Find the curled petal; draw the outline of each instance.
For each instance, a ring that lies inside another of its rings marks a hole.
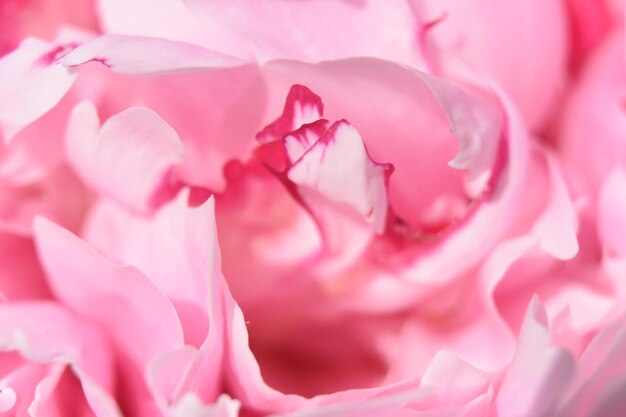
[[[130,108],[110,118],[100,127],[95,107],[89,102],[81,102],[72,113],[66,139],[69,160],[84,181],[101,193],[113,198],[130,208],[142,212],[151,211],[154,207],[173,194],[173,184],[168,179],[171,168],[182,161],[184,148],[176,132],[154,112],[146,108],[138,107]]]
[[[488,103],[472,96],[442,80],[420,72],[421,77],[429,87],[445,111],[453,132],[460,144],[459,153],[448,163],[452,168],[468,170],[469,180],[472,181],[491,169],[495,159],[502,134],[502,120],[498,110]]]

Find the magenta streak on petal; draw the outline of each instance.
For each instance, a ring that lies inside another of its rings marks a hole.
[[[312,189],[317,191],[321,197],[335,203],[346,203],[369,222],[377,220],[370,217],[376,209],[374,206],[362,207],[357,200],[365,201],[373,205],[382,196],[373,191],[370,187],[378,181],[382,180],[385,193],[383,207],[377,206],[385,218],[381,218],[384,224],[388,207],[387,202],[387,186],[388,178],[393,170],[392,164],[382,164],[373,160],[356,129],[347,120],[341,120],[334,123],[323,136],[318,139],[288,170],[287,176],[290,181],[294,182],[299,193],[306,189]],[[338,141],[349,141],[356,140],[361,143],[353,150],[357,152],[364,152],[366,163],[362,167],[358,165],[359,169],[349,178],[334,177],[335,184],[332,186],[333,181],[328,182],[332,176],[324,162],[328,157],[328,152],[333,152],[333,164],[337,163],[338,152],[345,152],[346,149],[337,148]],[[365,181],[365,189],[360,190],[361,194],[356,200],[337,193],[337,185],[345,186],[349,188],[361,183]],[[318,164],[313,175],[300,169],[312,163]],[[384,232],[385,224],[374,225],[378,233]],[[361,181],[357,180],[354,184],[354,175],[365,177]],[[382,173],[382,177],[375,178]],[[340,184],[335,183],[340,180]]]
[[[292,164],[297,160],[322,137],[324,136],[329,129],[330,122],[325,119],[320,119],[312,123],[305,124],[296,130],[288,134],[283,137],[283,145],[288,157],[288,165]],[[291,145],[295,140],[301,148],[299,153],[295,153],[296,149]]]
[[[343,125],[352,125],[346,119],[342,119],[333,123],[329,129],[322,135],[318,141],[327,145],[332,143],[337,140],[336,136],[337,130]],[[364,142],[363,144],[364,149],[368,160],[375,165],[380,167],[385,170],[386,176],[386,180],[388,177],[395,169],[392,163],[381,163],[374,160],[371,156]],[[309,125],[317,128],[314,123]]]
[[[71,43],[62,44],[57,46],[44,54],[38,59],[36,60],[35,65],[44,67],[49,66],[57,62],[70,52],[76,48],[79,44],[75,42],[69,42]]]
[[[273,122],[265,127],[256,136],[257,141],[264,143],[281,139],[285,135],[293,131],[298,129],[301,125],[314,122],[323,116],[323,104],[321,98],[303,85],[295,84],[291,88],[288,94],[282,115]],[[307,108],[313,111],[310,117],[305,117],[304,112]],[[302,114],[299,115],[301,120],[297,120],[297,108]]]
[[[95,57],[91,59],[86,62],[96,62],[100,63],[105,66],[111,69],[112,65],[108,63],[107,59],[103,57]]]

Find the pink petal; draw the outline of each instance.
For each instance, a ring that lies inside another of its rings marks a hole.
[[[219,258],[211,254],[219,253],[213,221],[214,200],[211,198],[198,207],[190,207],[189,202],[189,189],[183,189],[174,199],[162,206],[150,217],[130,212],[112,202],[102,201],[95,206],[86,225],[84,235],[86,241],[115,261],[136,267],[172,300],[188,302],[196,305],[206,312],[210,297],[209,278],[215,275],[219,269]]]
[[[607,385],[603,391],[591,413],[590,412],[589,417],[596,417],[619,416],[626,407],[626,377],[622,376]]]
[[[242,312],[230,295],[227,294],[225,306],[225,317],[227,326],[226,341],[226,346],[228,353],[228,362],[225,369],[225,377],[233,391],[233,395],[245,404],[254,408],[268,412],[293,410],[305,402],[305,398],[295,395],[285,395],[270,387],[264,382],[259,365],[249,347],[249,339],[244,317]]]
[[[106,102],[102,115],[109,115],[125,111],[138,103],[155,111],[172,126],[185,146],[185,154],[181,165],[175,169],[173,175],[186,184],[221,191],[225,186],[223,168],[227,161],[248,156],[255,143],[254,136],[259,130],[264,107],[265,89],[259,77],[259,68],[254,64],[212,71],[210,67],[195,71],[184,71],[184,62],[172,63],[169,57],[157,53],[153,56],[162,60],[155,64],[160,67],[175,65],[169,73],[148,77],[139,77],[113,72],[104,65],[79,65],[76,69],[79,73],[79,83],[84,80],[92,82],[85,90],[99,92],[91,99],[96,103],[102,101]],[[116,54],[119,65],[135,65],[133,56]],[[172,44],[163,50],[177,52],[179,44]],[[143,73],[150,73],[152,68],[144,68]],[[183,44],[181,53],[186,50]]]
[[[232,399],[225,394],[221,395],[215,404],[208,405],[202,404],[198,397],[192,394],[188,394],[181,399],[176,405],[171,408],[169,416],[174,417],[237,417],[239,414],[240,402]]]
[[[77,230],[81,223],[89,202],[89,196],[83,185],[67,166],[61,166],[49,171],[39,180],[32,183],[11,185],[0,182],[0,228],[5,231],[21,235],[31,235],[33,218],[38,215],[43,215],[71,230]]]
[[[626,362],[623,351],[626,347],[626,334],[624,317],[622,316],[602,329],[593,339],[579,359],[578,364],[578,371],[567,392],[564,397],[557,417],[580,417],[593,415],[594,417],[618,415],[620,414],[602,414],[601,411],[608,411],[619,404],[620,400],[624,398],[624,373],[626,369]]]
[[[626,166],[626,144],[623,139],[626,135],[626,121],[624,105],[624,93],[626,89],[626,81],[623,76],[626,71],[626,62],[624,61],[623,30],[614,30],[604,40],[589,58],[582,70],[577,83],[571,90],[564,107],[563,116],[558,134],[558,143],[559,155],[568,177],[570,187],[575,196],[586,195],[595,199],[606,178],[614,168]]]
[[[626,258],[626,242],[624,238],[626,234],[626,172],[621,168],[615,168],[607,177],[600,191],[598,206],[598,223],[600,239],[604,249],[609,256],[613,256],[621,258]]]
[[[300,193],[307,192],[304,200],[320,198],[317,195],[335,203],[348,205],[380,234],[384,231],[387,211],[387,201],[386,178],[390,170],[390,166],[376,163],[370,157],[357,130],[346,121],[339,121],[332,125],[323,137],[322,137],[296,161],[287,173],[288,178],[297,185]]]
[[[54,377],[49,374],[57,374],[65,368],[65,364],[56,364],[49,367],[31,363],[19,363],[7,374],[3,375],[3,379],[2,384],[3,388],[9,388],[15,392],[16,396],[16,402],[10,410],[8,415],[27,416],[30,407],[36,399],[38,385],[49,376]]]
[[[583,63],[588,54],[592,51],[602,39],[611,26],[610,8],[606,2],[598,2],[594,0],[568,0],[566,2],[570,17],[571,23],[570,27],[572,44],[572,52],[574,64],[578,66]]]
[[[427,256],[422,257],[407,273],[415,280],[429,280],[429,277],[436,277],[441,282],[444,276],[453,277],[473,262],[482,259],[486,245],[490,247],[515,227],[514,216],[519,205],[519,199],[525,199],[522,189],[527,179],[529,152],[529,137],[520,117],[510,100],[500,89],[495,91],[503,107],[507,119],[505,135],[507,139],[506,154],[516,157],[508,157],[496,183],[494,193],[491,197],[481,202],[479,207],[466,222],[447,236],[443,244],[434,247]],[[477,239],[484,243],[477,246]],[[459,262],[450,262],[454,258]]]
[[[98,417],[117,417],[122,415],[118,405],[112,397],[99,385],[94,382],[93,378],[83,372],[79,369],[74,370],[80,380],[87,402],[91,408]]]
[[[108,341],[88,325],[58,305],[47,302],[16,303],[0,306],[0,332],[3,336],[0,341],[0,347],[4,350],[17,349],[27,360],[39,363],[57,362],[71,365],[74,372],[83,385],[83,389],[87,399],[98,417],[122,415],[109,392],[113,389],[113,366],[111,362]],[[42,380],[35,393],[35,398],[30,407],[36,408],[41,396],[50,396],[39,390],[52,390],[56,387],[60,373],[53,379],[47,377]],[[57,369],[62,372],[64,367]]]
[[[89,102],[83,102],[76,107],[71,116],[66,142],[69,160],[82,179],[97,191],[115,199],[129,207],[142,212],[149,211],[173,194],[173,184],[168,183],[170,170],[183,159],[183,146],[176,132],[154,112],[146,108],[138,107],[130,108],[110,118],[100,127],[95,107]]]
[[[534,131],[541,128],[549,119],[565,86],[564,81],[567,77],[569,51],[568,24],[564,1],[558,0],[530,0],[522,2],[504,3],[494,0],[470,0],[466,1],[446,0],[410,0],[418,22],[438,22],[425,33],[425,48],[428,53],[434,73],[447,77],[464,78],[469,68],[473,72],[486,75],[497,82],[510,96],[522,115],[525,123]],[[530,33],[527,27],[535,27]]]
[[[152,37],[194,44],[216,51],[221,51],[241,57],[252,57],[249,43],[238,35],[218,25],[207,24],[198,13],[192,12],[179,0],[135,0],[131,3],[124,0],[98,0],[98,14],[100,25],[104,33]]]
[[[13,49],[23,39],[27,37],[36,37],[42,39],[52,39],[57,35],[58,31],[70,26],[94,31],[98,30],[96,13],[95,0],[53,0],[21,1],[5,0],[0,5],[0,51],[0,55]]]
[[[489,379],[488,374],[484,373],[458,358],[450,352],[446,351],[439,351],[435,356],[424,373],[421,378],[420,387],[437,388],[437,404],[442,407],[465,404],[486,392],[489,385]]]
[[[347,1],[294,2],[287,0],[276,1],[269,7],[251,0],[222,1],[218,0],[183,0],[187,5],[204,19],[206,25],[224,27],[227,31],[240,34],[242,39],[250,44],[260,59],[284,58],[306,61],[317,61],[343,58],[349,56],[373,56],[409,64],[419,63],[417,45],[416,26],[408,4],[403,1],[391,1],[384,4],[374,1],[355,2]]]
[[[56,296],[80,314],[98,323],[111,334],[114,339],[130,358],[143,369],[154,359],[162,354],[183,344],[183,334],[176,312],[168,299],[137,270],[131,267],[112,264],[75,236],[58,226],[42,218],[37,218],[34,225],[36,241],[41,259],[48,276],[50,284]],[[104,304],[109,308],[101,308]]]
[[[240,66],[245,63],[241,60],[194,45],[162,39],[135,36],[119,35],[104,35],[81,45],[65,56],[61,61],[64,66],[71,67],[82,65],[89,62],[98,62],[108,67],[113,71],[128,74],[155,74],[174,71],[180,71],[196,69],[222,69]]]
[[[412,416],[412,406],[419,408],[419,401],[431,395],[431,389],[417,390],[419,379],[415,377],[396,383],[372,388],[345,390],[326,395],[319,395],[309,399],[298,395],[282,393],[268,385],[263,379],[259,365],[249,346],[248,326],[243,314],[230,295],[226,293],[227,348],[228,352],[225,377],[233,395],[241,401],[246,409],[265,414],[274,412],[281,416],[335,416],[339,417],[350,416],[376,415],[393,416],[403,415]],[[430,381],[435,381],[442,390],[442,400],[446,395],[446,382],[439,382],[444,379],[433,375]],[[476,386],[484,387],[484,379],[479,382],[476,378]],[[451,387],[448,392],[452,393],[455,389]],[[486,402],[480,406],[485,409]],[[464,415],[460,412],[452,415]]]
[[[5,387],[0,390],[0,412],[5,412],[11,410],[15,406],[16,400],[16,394],[13,389],[9,387]]]
[[[63,53],[65,47],[32,38],[26,38],[16,50],[0,58],[0,133],[7,143],[22,129],[42,116],[54,107],[68,91],[74,82],[75,75],[62,66],[55,63],[56,55]]]
[[[547,200],[543,211],[533,226],[533,233],[540,239],[540,249],[550,254],[556,258],[564,260],[573,258],[578,252],[577,231],[578,227],[577,216],[572,202],[568,194],[568,190],[559,168],[551,155],[547,154],[538,156],[545,160],[547,175],[549,179]]]
[[[264,143],[279,140],[284,136],[300,128],[302,125],[314,122],[322,118],[323,112],[323,104],[321,98],[304,86],[296,84],[291,87],[286,99],[282,115],[273,122],[265,127],[262,131],[257,134],[257,141]]]
[[[295,163],[299,159],[328,131],[330,124],[327,120],[322,119],[310,124],[301,126],[300,128],[284,136],[284,147],[291,164]]]
[[[170,405],[179,397],[181,386],[193,363],[197,356],[198,350],[191,346],[184,346],[176,350],[167,353],[154,361],[147,371],[146,376],[151,391],[157,402],[162,410],[166,411]]]
[[[10,232],[0,231],[0,299],[8,300],[10,301],[28,299],[32,300],[37,299],[47,299],[51,298],[51,294],[40,265],[37,256],[33,242],[30,237],[18,236]]]
[[[522,417],[526,416],[531,417],[542,415],[548,415],[555,410],[561,395],[573,377],[575,369],[575,363],[573,358],[567,350],[550,346],[548,326],[546,314],[538,298],[534,297],[529,306],[520,335],[519,345],[512,363],[506,372],[496,402],[496,406],[499,412],[504,415],[509,414]]]
[[[457,141],[452,133],[444,112],[431,90],[421,77],[421,73],[390,62],[361,58],[352,58],[345,60],[319,63],[315,65],[285,61],[270,62],[264,66],[264,73],[269,86],[268,114],[273,115],[278,113],[284,104],[284,90],[297,83],[305,85],[324,99],[324,118],[331,120],[346,119],[358,129],[373,160],[388,163],[394,166],[394,172],[389,179],[389,203],[395,215],[401,219],[412,228],[421,229],[436,228],[440,221],[426,218],[441,196],[449,206],[465,201],[464,181],[465,173],[450,168],[447,163],[458,151]],[[453,221],[454,214],[446,211],[447,221]]]
[[[468,170],[469,180],[472,181],[491,170],[502,138],[502,122],[500,113],[494,106],[471,95],[443,80],[421,73],[422,78],[432,91],[446,113],[451,128],[460,145],[459,153],[448,164],[455,169]]]

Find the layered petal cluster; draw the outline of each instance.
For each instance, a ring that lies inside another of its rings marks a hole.
[[[626,392],[626,126],[623,5],[618,1],[554,0],[391,0],[254,1],[250,0],[8,0],[0,4],[0,416],[195,417],[610,417],[624,415]]]

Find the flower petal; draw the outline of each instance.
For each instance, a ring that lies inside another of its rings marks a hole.
[[[121,416],[121,412],[110,394],[113,388],[114,378],[110,356],[108,340],[96,331],[85,322],[80,320],[59,305],[49,302],[27,302],[0,305],[0,350],[17,350],[30,361],[38,363],[58,363],[69,364],[82,385],[87,401],[98,417]],[[51,380],[52,374],[42,380],[36,390],[34,400],[30,407],[37,408],[41,395],[48,396],[39,391],[55,389],[60,373]],[[64,366],[57,370],[63,373]]]
[[[460,144],[460,150],[453,160],[449,161],[450,166],[456,169],[468,170],[469,180],[473,181],[492,168],[498,149],[502,135],[502,122],[500,113],[491,105],[472,96],[442,80],[420,72],[421,77],[431,90],[445,111],[453,132]]]
[[[244,62],[236,58],[208,50],[199,46],[185,43],[161,39],[136,36],[120,35],[104,35],[79,46],[63,58],[60,62],[67,67],[72,67],[85,64],[89,62],[99,62],[108,67],[113,71],[128,74],[152,74],[197,69],[219,69],[230,68],[243,65]]]
[[[37,247],[51,286],[56,296],[82,315],[102,325],[131,358],[144,370],[145,365],[163,353],[181,346],[183,342],[182,329],[174,308],[167,298],[136,269],[111,263],[78,238],[66,230],[42,218],[37,218],[34,225]]]
[[[378,164],[371,159],[357,130],[346,121],[339,121],[332,125],[324,135],[294,163],[287,173],[288,178],[295,184],[305,200],[311,203],[320,196],[335,203],[347,205],[372,226],[377,233],[383,233],[387,211],[387,201],[386,178],[391,169],[389,165]]]
[[[64,52],[64,47],[33,38],[26,38],[16,50],[0,58],[0,133],[3,137],[5,142],[9,142],[19,131],[52,109],[63,97],[74,83],[75,75],[62,66],[55,63],[56,55]]]
[[[193,394],[188,394],[181,399],[170,411],[170,417],[237,417],[239,414],[240,402],[232,399],[225,394],[220,396],[215,404],[208,405],[202,404],[198,397]]]
[[[209,24],[197,13],[190,10],[179,0],[135,0],[131,3],[124,0],[98,0],[98,14],[100,26],[104,33],[115,34],[146,36],[196,44],[215,51],[221,51],[241,57],[252,57],[249,43],[239,35],[221,26]]]
[[[626,172],[621,168],[616,168],[606,178],[600,192],[598,204],[598,220],[600,239],[605,250],[608,255],[622,258],[626,258],[626,242],[624,238],[626,235],[626,196],[625,192],[626,188]]]
[[[495,80],[512,98],[529,128],[535,131],[548,121],[563,88],[564,80],[567,76],[569,52],[568,21],[563,0],[530,0],[522,2],[503,3],[496,0],[410,0],[419,22],[439,22],[436,26],[426,32],[424,47],[428,52],[432,66],[438,75],[463,78],[468,68]],[[531,32],[527,31],[530,26],[537,28]]]
[[[110,201],[101,201],[95,207],[85,227],[84,239],[111,259],[137,268],[157,286],[169,299],[193,303],[206,311],[210,298],[209,280],[219,269],[218,247],[213,220],[214,200],[211,198],[198,207],[189,207],[189,189],[183,189],[174,199],[160,207],[151,218],[130,212]]]
[[[133,107],[111,117],[100,127],[95,107],[89,102],[81,102],[72,113],[66,141],[69,160],[82,179],[99,192],[115,199],[129,207],[141,212],[151,211],[155,206],[173,195],[173,186],[168,177],[172,167],[182,161],[184,148],[176,132],[154,112],[146,108]]]
[[[383,4],[376,1],[334,1],[294,2],[287,0],[272,1],[271,5],[250,0],[183,0],[191,9],[201,15],[207,25],[224,27],[230,32],[235,32],[251,45],[260,59],[283,58],[313,61],[336,59],[348,56],[373,56],[410,64],[418,62],[416,26],[406,1],[391,0]]]
[[[218,393],[222,368],[223,336],[222,297],[223,278],[220,269],[220,257],[214,217],[214,197],[196,207],[189,206],[189,189],[183,189],[174,200],[165,204],[151,218],[129,212],[109,201],[100,202],[95,208],[86,226],[86,239],[110,258],[122,263],[136,267],[161,291],[170,299],[177,312],[184,331],[185,343],[193,345],[169,352],[157,359],[150,369],[152,390],[160,394],[156,397],[173,401],[186,392],[197,392],[203,401],[212,401]],[[180,373],[173,379],[170,372]],[[159,405],[164,408],[163,401],[159,400]],[[180,369],[175,369],[172,364],[176,364]]]
[[[262,143],[280,140],[283,136],[300,128],[302,125],[314,122],[322,118],[323,112],[323,104],[321,98],[304,86],[297,84],[291,87],[286,99],[282,115],[257,134],[257,140]]]
[[[546,313],[538,298],[534,297],[530,303],[520,335],[519,345],[512,363],[506,372],[496,402],[496,407],[503,416],[508,414],[523,417],[527,417],[548,415],[555,410],[561,395],[573,377],[575,369],[574,358],[567,350],[550,346],[549,335]]]
[[[547,200],[543,211],[533,226],[533,233],[540,239],[540,249],[560,260],[571,259],[578,253],[577,231],[578,227],[577,217],[564,180],[554,158],[546,152],[544,156],[539,154],[539,158],[545,159],[547,175],[549,182]]]
[[[626,369],[626,362],[624,354],[626,347],[626,321],[623,316],[602,329],[592,340],[578,361],[578,371],[565,396],[557,417],[609,416],[618,415],[620,413],[609,413],[624,399],[624,373]]]

